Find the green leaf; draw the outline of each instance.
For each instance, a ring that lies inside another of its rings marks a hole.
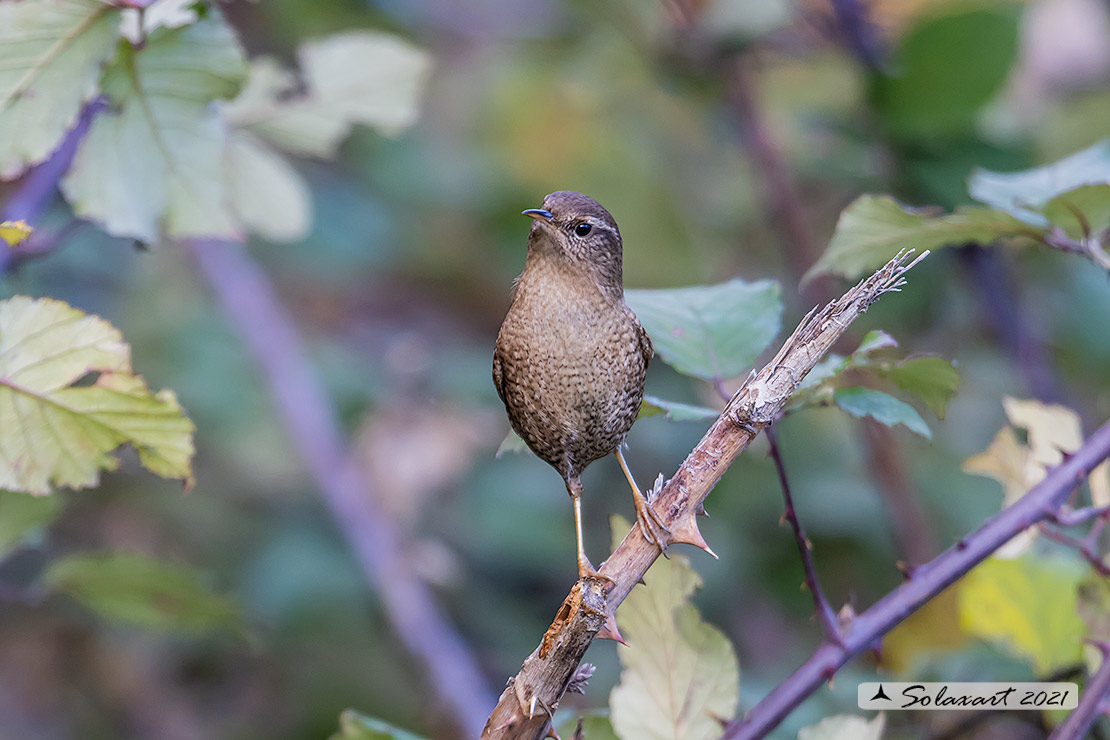
[[[630,645],[617,647],[623,671],[619,682],[610,695],[611,723],[618,737],[642,740],[710,740],[720,735],[720,721],[733,718],[737,707],[739,688],[739,665],[732,645],[720,631],[703,621],[689,598],[701,580],[684,556],[676,555],[656,561],[644,577],[646,586],[633,590],[617,611],[618,626]],[[630,526],[617,516],[612,521],[613,540],[617,543]]]
[[[922,357],[896,361],[875,356],[881,350],[898,346],[895,339],[882,330],[873,330],[866,335],[856,350],[846,358],[832,354],[820,361],[801,383],[787,405],[790,410],[823,405],[836,401],[833,393],[849,372],[868,372],[894,383],[903,391],[916,397],[926,404],[939,418],[943,418],[948,403],[958,388],[959,375],[952,362],[936,357]]]
[[[880,713],[869,721],[862,717],[850,715],[839,715],[823,719],[816,724],[801,729],[797,736],[797,740],[881,740],[885,725],[885,716]]]
[[[352,31],[301,44],[298,53],[303,84],[271,58],[262,58],[252,62],[249,83],[240,96],[225,108],[231,125],[245,129],[289,152],[316,157],[334,157],[341,142],[354,124],[368,124],[389,136],[398,133],[417,119],[419,97],[430,69],[430,59],[423,51],[392,35],[368,31]]]
[[[1039,675],[1047,675],[1080,659],[1085,627],[1077,612],[1077,590],[1086,570],[1072,558],[1027,555],[1017,559],[990,558],[971,571],[959,582],[959,612],[964,630],[973,635],[1002,645],[1015,654],[1028,658]]]
[[[416,121],[418,99],[430,66],[427,55],[403,41],[387,34],[360,31],[340,34],[301,45],[299,53],[304,80],[283,69],[274,59],[263,57],[251,62],[248,81],[237,98],[224,106],[223,111],[232,128],[228,151],[228,195],[232,209],[246,228],[272,241],[292,241],[306,236],[312,221],[311,192],[295,169],[272,146],[300,155],[332,158],[355,123],[374,125],[383,133],[394,134]]]
[[[182,479],[187,486],[192,485],[193,427],[170,390],[152,394],[141,377],[132,372],[129,348],[118,331],[102,318],[81,312],[60,301],[19,296],[0,302],[0,488],[39,494],[50,493],[52,485],[80,488],[97,485],[101,470],[116,470],[120,461],[111,453],[122,444],[132,444],[145,468],[163,477]],[[92,385],[73,385],[92,373],[98,376]]]
[[[1110,184],[1083,185],[1051,199],[1043,208],[1044,215],[1054,226],[1058,226],[1075,239],[1086,237],[1088,233],[1097,235],[1110,227]]]
[[[1107,190],[1099,187],[1092,192],[1075,192],[1087,186],[1098,186],[1110,183],[1110,138],[1048,165],[1021,171],[1004,173],[981,169],[975,170],[969,178],[969,192],[974,199],[1009,213],[1015,218],[1037,227],[1045,227],[1051,222],[1045,211],[1052,203],[1051,212],[1054,218],[1062,218],[1063,203],[1070,197],[1081,210],[1090,209],[1096,220],[1100,220],[1097,213],[1107,211]]]
[[[859,346],[852,355],[855,356],[868,355],[881,349],[889,348],[898,346],[897,341],[893,337],[883,330],[876,329],[868,332],[864,337]]]
[[[126,552],[106,552],[68,556],[52,562],[43,575],[43,584],[53,591],[67,595],[108,619],[155,630],[192,635],[223,631],[240,633],[244,628],[240,607],[228,599],[215,594],[205,586],[194,570]]]
[[[859,418],[870,417],[887,426],[902,424],[915,433],[927,438],[931,438],[931,430],[913,407],[885,393],[862,387],[837,388],[834,394],[834,402],[842,409]]]
[[[291,241],[306,237],[311,226],[313,214],[311,192],[302,178],[286,159],[247,131],[239,130],[230,134],[227,155],[227,186],[230,205],[243,226],[264,238],[273,241]]]
[[[876,108],[883,122],[896,133],[909,136],[923,136],[951,134],[971,127],[979,110],[1000,90],[1008,77],[1017,49],[1020,12],[1010,4],[981,4],[968,10],[964,4],[947,4],[948,12],[925,18],[905,34],[892,65],[896,72],[895,76],[879,76],[874,87]]]
[[[881,377],[887,378],[894,382],[900,389],[917,397],[940,419],[944,418],[947,405],[958,389],[959,381],[959,373],[951,362],[939,357],[918,357],[895,363],[885,363],[875,367],[875,372]]]
[[[816,364],[800,383],[797,390],[788,403],[790,407],[795,408],[806,405],[813,399],[816,391],[829,385],[848,365],[848,359],[834,353],[830,353]]]
[[[852,278],[879,268],[902,250],[930,250],[945,246],[972,243],[986,244],[1004,237],[1019,236],[1041,237],[1041,232],[1007,214],[989,208],[971,207],[957,209],[954,213],[936,215],[927,212],[905,209],[889,196],[864,195],[858,198],[841,213],[829,246],[803,278],[803,283],[826,273]]]
[[[641,407],[638,419],[662,414],[671,421],[701,421],[711,419],[715,419],[720,415],[719,411],[706,407],[664,400],[650,395],[645,395]]]
[[[660,357],[682,373],[709,380],[735,377],[744,373],[780,331],[782,307],[779,283],[767,280],[751,283],[734,279],[718,285],[661,290],[626,290],[625,297],[647,331]]]
[[[339,716],[339,729],[328,740],[424,740],[422,737],[400,729],[381,720],[363,715],[351,709],[347,709]]]
[[[96,117],[61,187],[77,214],[99,222],[110,233],[155,243],[163,231],[171,237],[201,236],[239,238],[242,234],[231,210],[224,182],[227,128],[211,101],[236,95],[245,71],[245,63],[234,33],[218,14],[210,11],[206,19],[182,28],[156,30],[140,51],[124,44],[115,62],[105,73],[103,85],[114,105]]]
[[[62,500],[56,496],[39,497],[8,491],[0,491],[0,561],[30,539],[53,520],[61,509]]]
[[[500,444],[495,454],[495,459],[499,459],[502,455],[511,453],[530,452],[524,440],[511,429],[510,429],[505,437]]]
[[[11,179],[30,166],[46,159],[77,120],[83,104],[95,96],[102,65],[115,53],[118,36],[119,16],[116,8],[100,0],[24,0],[20,2],[0,2],[0,47],[3,51],[3,62],[0,66],[0,179]]]

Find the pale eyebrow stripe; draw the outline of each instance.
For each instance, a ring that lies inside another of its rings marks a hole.
[[[587,221],[597,228],[603,229],[607,231],[611,234],[616,235],[616,230],[611,227],[601,219],[594,217],[588,217]]]

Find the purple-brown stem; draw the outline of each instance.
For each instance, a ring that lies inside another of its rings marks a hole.
[[[1075,549],[1101,576],[1110,577],[1110,568],[1097,551],[1094,543],[1088,538],[1080,539],[1054,529],[1046,523],[1042,523],[1039,528],[1042,536],[1057,543]]]
[[[493,694],[468,647],[439,610],[426,584],[413,573],[404,556],[402,536],[379,508],[370,483],[352,459],[330,399],[309,360],[309,354],[267,276],[251,258],[243,244],[198,239],[190,244],[202,271],[253,354],[269,388],[270,393],[333,518],[369,580],[378,586],[390,624],[410,654],[417,659],[430,686],[429,704],[444,711],[454,728],[453,737],[476,737],[485,720],[485,708],[493,703]]]
[[[1101,662],[1098,668],[1088,681],[1078,705],[1050,736],[1048,740],[1082,740],[1099,716],[1106,713],[1108,708],[1107,703],[1110,698],[1110,642],[1095,642],[1095,646],[1101,651]]]
[[[765,736],[852,657],[869,648],[879,639],[921,606],[964,575],[1024,529],[1053,517],[1066,502],[1070,494],[1100,462],[1110,456],[1110,421],[1094,432],[1074,455],[1048,473],[1045,479],[1020,499],[917,571],[906,581],[867,610],[857,615],[842,631],[842,644],[827,640],[788,678],[779,685],[742,718],[727,725],[720,740],[756,740]],[[1110,682],[1109,666],[1104,680]]]
[[[75,155],[95,116],[108,106],[104,97],[98,97],[86,104],[77,122],[48,159],[28,171],[16,191],[6,201],[0,211],[0,220],[26,220],[34,227],[54,196],[58,183],[68,170]],[[0,276],[10,270],[13,255],[12,250],[0,248]],[[36,251],[33,243],[40,237],[32,235],[31,240],[32,244],[24,249],[29,252]]]
[[[767,426],[765,432],[779,479],[785,503],[783,519],[790,524],[802,559],[806,586],[810,591],[814,601],[816,615],[823,629],[826,640],[840,644],[841,638],[836,616],[824,593],[820,584],[812,552],[812,545],[797,515],[784,463],[779,448],[774,424]]]

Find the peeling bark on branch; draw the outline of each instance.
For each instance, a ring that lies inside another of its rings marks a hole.
[[[762,429],[774,420],[798,385],[848,326],[884,293],[898,290],[904,284],[903,275],[926,256],[927,252],[910,262],[910,254],[900,254],[838,299],[807,315],[777,354],[759,373],[754,375],[735,394],[715,422],[659,494],[653,505],[672,533],[697,533],[696,514],[705,497],[740,453]],[[596,580],[576,583],[545,634],[541,645],[525,660],[519,673],[508,682],[481,735],[483,740],[538,740],[547,734],[551,717],[584,655],[609,613],[614,612],[660,554],[658,547],[647,541],[635,525],[600,570],[615,582],[607,594]]]

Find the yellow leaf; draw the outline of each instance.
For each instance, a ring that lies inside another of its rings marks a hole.
[[[0,239],[7,243],[11,247],[16,246],[30,236],[33,230],[24,220],[17,221],[6,221],[0,222]]]
[[[1009,560],[993,557],[983,562],[959,582],[959,608],[962,627],[970,634],[1005,646],[1013,653],[1030,659],[1037,673],[1044,675],[1079,660],[1085,628],[1077,612],[1077,589],[1086,571],[1074,559],[1025,555],[1019,559]]]
[[[1003,484],[1004,494],[1003,508],[1013,504],[1046,475],[1045,468],[1034,461],[1029,448],[1019,442],[1012,427],[1003,427],[996,435],[987,450],[966,460],[961,468],[966,472],[993,478]],[[1017,535],[996,552],[997,556],[1007,558],[1019,557],[1030,548],[1039,530],[1031,526]]]
[[[1004,505],[1008,506],[1025,494],[1037,482],[1043,478],[1044,471],[1033,463],[1031,454],[1028,448],[1020,443],[1011,427],[1002,427],[985,451],[968,459],[963,463],[962,470],[968,473],[989,477],[1001,482],[1004,490]]]
[[[968,635],[961,628],[958,606],[958,588],[948,587],[884,636],[882,644],[882,663],[897,674],[904,674],[912,670],[917,657],[960,648],[968,639]]]
[[[966,472],[993,478],[1001,483],[1004,489],[1004,507],[1011,505],[1044,479],[1049,469],[1063,462],[1065,453],[1075,453],[1083,443],[1081,421],[1077,413],[1067,407],[1006,397],[1002,401],[1011,426],[1001,428],[986,451],[966,460],[961,468]],[[1097,506],[1110,505],[1110,461],[1104,461],[1089,476],[1092,503]],[[1027,551],[1036,537],[1038,530],[1033,526],[1013,538],[995,554],[1000,557],[1009,558],[1017,557]],[[1021,443],[1014,431],[1014,427],[1026,430],[1029,441],[1028,445]]]
[[[851,715],[838,715],[826,718],[814,725],[803,728],[798,733],[797,740],[880,740],[885,727],[885,716],[881,713],[869,721],[862,717]]]
[[[623,668],[620,681],[610,695],[611,724],[619,737],[641,740],[711,740],[721,735],[720,721],[734,718],[739,695],[739,665],[732,645],[720,631],[703,621],[689,599],[701,580],[683,555],[672,555],[669,560],[658,559],[643,578],[647,586],[635,588],[618,609],[616,621],[629,646],[618,646],[618,654]],[[613,521],[613,530],[617,540],[630,526],[616,516]]]
[[[1003,406],[1012,425],[1027,430],[1030,450],[1034,461],[1045,468],[1060,464],[1063,460],[1063,452],[1074,453],[1082,446],[1083,439],[1080,419],[1077,413],[1065,406],[1046,404],[1033,400],[1022,400],[1009,397],[1004,397]]]
[[[1089,481],[1092,503],[1094,506],[1110,506],[1110,460],[1106,460],[1094,469],[1089,476]]]
[[[0,489],[47,495],[54,486],[81,488],[98,485],[101,470],[116,470],[120,461],[111,453],[125,443],[137,450],[141,464],[158,475],[192,484],[193,426],[168,389],[152,395],[142,378],[132,372],[129,348],[118,330],[102,319],[82,312],[61,301],[18,296],[0,302]],[[95,375],[92,385],[74,385]]]

